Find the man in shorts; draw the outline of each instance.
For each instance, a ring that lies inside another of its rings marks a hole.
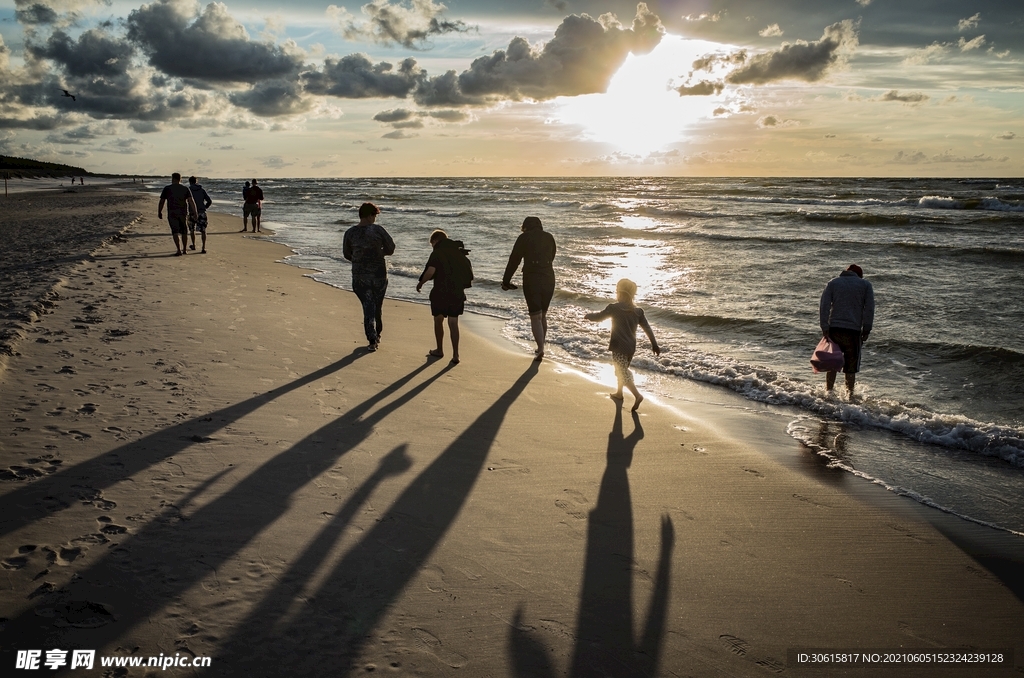
[[[177,251],[175,256],[180,256],[186,253],[188,230],[187,219],[190,214],[195,217],[199,214],[190,189],[181,184],[181,173],[172,173],[172,183],[164,188],[160,196],[158,206],[158,218],[163,219],[163,209],[166,202],[168,209],[168,220]]]
[[[856,374],[859,370],[862,345],[866,342],[873,327],[875,305],[872,284],[863,278],[863,269],[852,263],[846,270],[828,283],[821,296],[819,308],[820,326],[823,336],[837,343],[843,351],[845,380],[849,396],[853,396]],[[826,390],[831,391],[835,384],[836,371],[828,371],[826,375]]]
[[[444,321],[447,317],[450,332],[452,347],[452,358],[450,362],[454,365],[459,363],[459,336],[458,317],[463,314],[466,297],[464,290],[453,278],[453,264],[452,259],[461,244],[449,239],[444,230],[435,230],[430,234],[429,242],[433,250],[419,279],[416,289],[419,293],[425,282],[433,279],[434,283],[429,296],[432,315],[434,319],[434,330],[436,342],[436,348],[427,352],[430,357],[443,358]]]
[[[197,229],[201,232],[202,249],[200,253],[206,254],[206,233],[208,221],[206,211],[212,203],[212,199],[201,185],[197,183],[197,179],[194,175],[189,178],[189,188],[198,211],[196,218],[189,218],[189,233],[191,240],[190,249],[195,251],[195,233]]]
[[[253,179],[250,186],[249,182],[245,182],[247,187],[243,192],[244,199],[243,212],[243,231],[246,231],[248,217],[252,215],[253,232],[260,232],[261,222],[262,203],[264,196],[262,189],[258,185],[257,179]]]

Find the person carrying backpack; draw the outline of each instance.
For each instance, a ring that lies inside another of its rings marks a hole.
[[[428,356],[436,358],[443,358],[444,320],[448,319],[453,354],[450,363],[454,365],[459,363],[459,336],[458,317],[464,313],[465,289],[471,286],[473,277],[471,265],[467,256],[468,252],[461,241],[450,240],[444,230],[436,230],[431,233],[429,240],[433,250],[419,279],[416,289],[418,293],[426,281],[433,280],[434,284],[429,296],[434,325],[436,348],[429,351]]]

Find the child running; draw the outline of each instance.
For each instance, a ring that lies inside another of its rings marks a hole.
[[[620,279],[616,286],[617,303],[610,304],[601,312],[586,314],[585,318],[592,321],[601,321],[609,317],[613,320],[609,345],[617,379],[617,391],[609,395],[616,400],[623,401],[623,385],[627,387],[636,399],[631,411],[636,411],[644,399],[635,386],[630,366],[636,350],[636,331],[638,325],[642,326],[650,341],[655,355],[660,355],[660,349],[643,310],[634,305],[634,300],[637,290],[636,284],[629,279]]]

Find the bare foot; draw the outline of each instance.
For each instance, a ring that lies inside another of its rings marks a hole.
[[[621,401],[623,400],[623,394],[621,393],[611,393],[610,392],[609,397],[614,400]]]
[[[441,358],[444,356],[443,351],[437,349],[433,349],[428,352],[427,356],[435,358]]]
[[[644,399],[643,395],[638,395],[632,408],[630,410],[634,412],[637,411]]]

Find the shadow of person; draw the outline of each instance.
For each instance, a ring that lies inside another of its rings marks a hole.
[[[185,450],[279,398],[302,387],[316,382],[346,368],[368,352],[364,347],[359,347],[340,360],[278,387],[218,410],[201,414],[122,445],[108,452],[76,464],[63,467],[55,473],[9,491],[0,498],[0,536],[5,536],[29,524],[76,505],[80,498],[78,489],[86,485],[90,491],[102,491]]]
[[[137,531],[116,545],[65,586],[39,594],[34,605],[10,620],[3,637],[7,647],[62,647],[73,637],[76,645],[103,648],[172,603],[209,574],[233,558],[289,509],[295,494],[374,433],[375,426],[416,397],[450,369],[446,367],[385,403],[428,367],[423,364],[320,429],[271,458],[219,496],[215,496],[184,517],[176,504],[168,504]],[[67,617],[83,604],[113,608],[98,626],[75,628]],[[392,457],[382,473],[388,474],[402,463]]]
[[[662,517],[660,555],[649,612],[639,639],[635,638],[633,622],[634,536],[631,497],[627,472],[632,462],[634,450],[645,435],[638,414],[632,412],[633,430],[627,437],[623,432],[621,403],[616,403],[616,414],[608,440],[606,466],[595,507],[589,514],[586,553],[570,675],[574,677],[605,676],[623,677],[656,675],[658,668],[667,612],[672,551],[674,544],[674,528],[668,515]],[[520,623],[514,623],[509,638],[509,646],[516,675],[533,677],[554,676],[553,665],[544,648]],[[513,619],[522,620],[522,606]]]
[[[370,635],[443,539],[469,496],[509,410],[540,368],[533,362],[526,371],[416,477],[354,546],[345,553],[314,590],[307,590],[301,613],[286,618],[283,614],[296,600],[294,587],[276,587],[246,620],[236,626],[218,654],[218,661],[236,675],[267,675],[267,668],[277,666],[281,656],[291,657],[289,672],[298,675],[322,675],[329,657],[330,675],[347,675],[354,670],[361,653],[371,639]],[[327,542],[316,545],[319,554],[327,554]],[[311,573],[312,558],[303,566]],[[294,648],[306,650],[300,657]],[[339,530],[331,528],[333,540]]]

